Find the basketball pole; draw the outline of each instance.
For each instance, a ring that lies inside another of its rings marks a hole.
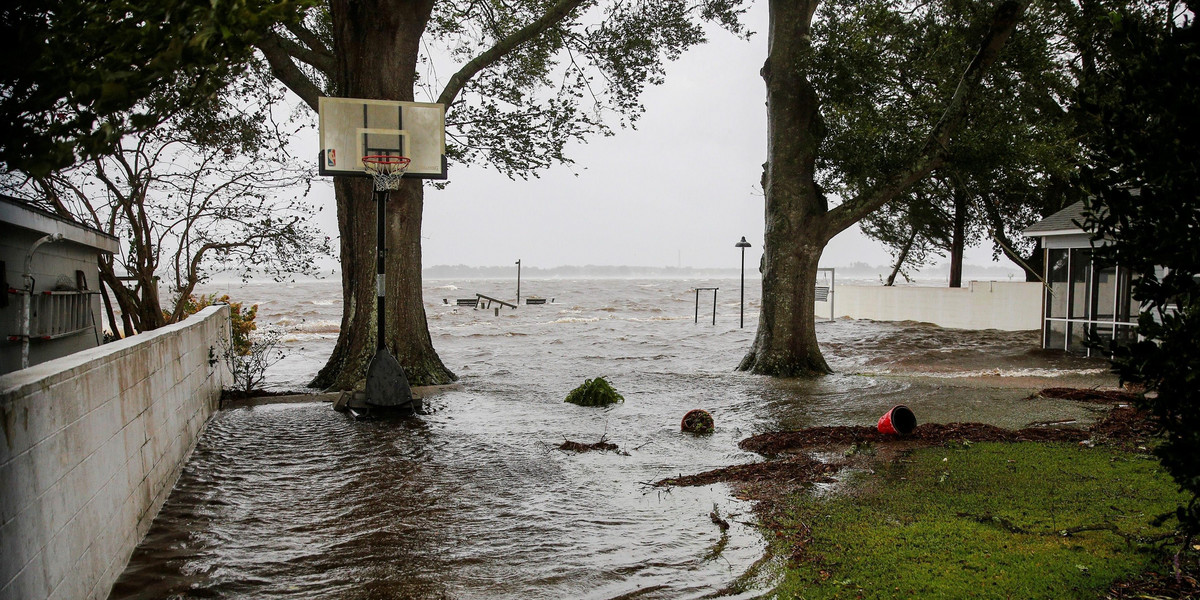
[[[377,298],[377,351],[385,349],[385,286],[386,228],[385,224],[386,216],[386,205],[390,192],[386,190],[379,190],[375,192],[377,207],[377,274],[376,278]]]
[[[406,375],[402,366],[388,348],[386,342],[386,309],[385,304],[386,292],[386,205],[392,189],[399,189],[399,179],[394,176],[396,171],[382,171],[398,164],[401,169],[407,167],[408,161],[403,156],[391,163],[387,156],[365,156],[364,165],[371,159],[370,164],[380,170],[372,172],[375,178],[375,198],[377,206],[377,267],[376,271],[377,305],[377,339],[376,352],[367,369],[366,386],[366,403],[375,411],[402,416],[409,416],[419,411],[421,407],[419,399],[414,398]]]

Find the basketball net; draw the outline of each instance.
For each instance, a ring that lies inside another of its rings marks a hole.
[[[375,190],[380,191],[397,190],[404,175],[412,161],[407,157],[388,155],[369,155],[363,157],[362,161],[365,171],[373,177]]]

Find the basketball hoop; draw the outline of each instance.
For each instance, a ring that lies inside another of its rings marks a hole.
[[[374,178],[375,190],[380,191],[397,190],[404,175],[412,161],[408,157],[389,155],[369,155],[361,157],[365,171]]]

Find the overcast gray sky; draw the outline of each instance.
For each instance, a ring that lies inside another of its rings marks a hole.
[[[643,97],[645,109],[636,129],[624,129],[607,138],[598,137],[568,150],[576,165],[551,167],[538,179],[513,181],[483,166],[451,165],[449,188],[441,191],[427,187],[423,231],[424,265],[455,264],[482,266],[511,264],[519,258],[525,266],[600,265],[738,267],[741,253],[733,246],[744,235],[753,246],[746,254],[747,265],[756,268],[761,253],[765,202],[758,187],[766,151],[765,89],[758,72],[766,55],[766,2],[755,2],[745,20],[755,35],[748,42],[711,27],[708,43],[694,48],[669,66],[664,85],[649,88]],[[826,248],[821,266],[841,266],[857,261],[885,265],[891,259],[885,250],[853,228],[836,237]],[[322,223],[336,236],[331,181],[320,183],[313,200],[326,205]],[[968,264],[991,264],[990,249],[976,247],[967,252]]]

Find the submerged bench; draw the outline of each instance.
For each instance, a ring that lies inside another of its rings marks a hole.
[[[518,305],[481,294],[476,294],[477,300],[479,303],[484,304],[484,308],[491,308],[491,304],[494,302],[503,306],[515,309]]]

